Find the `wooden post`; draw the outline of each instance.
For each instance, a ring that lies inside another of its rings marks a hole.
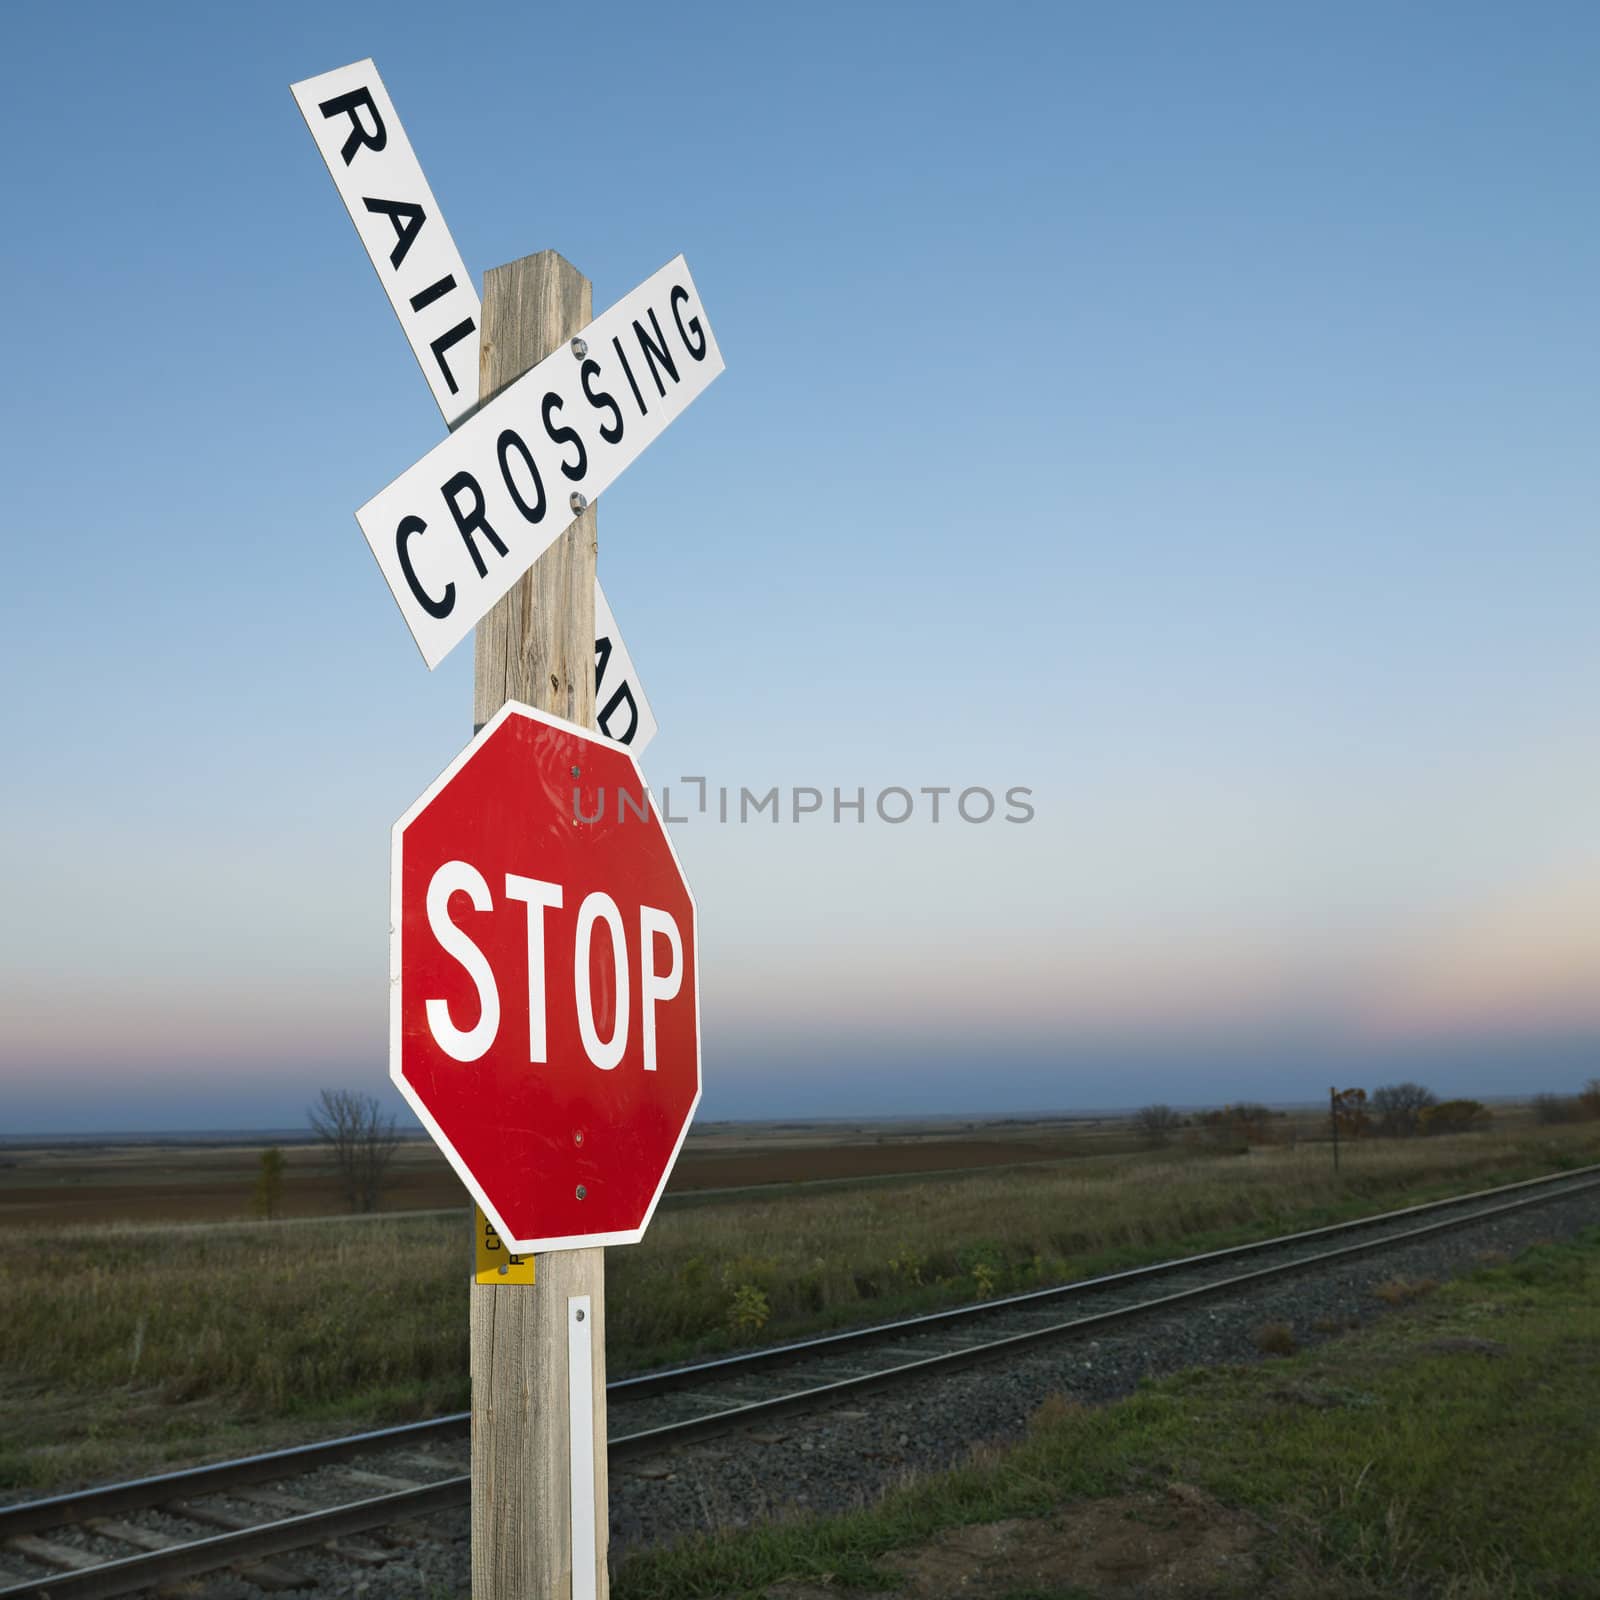
[[[540,1255],[534,1285],[471,1284],[470,1332],[472,1408],[472,1594],[475,1600],[604,1600],[609,1592],[605,1376],[604,1251],[584,1248]],[[510,698],[588,727],[595,725],[593,595],[597,541],[595,511],[591,505],[477,626],[475,646],[474,725],[479,728]],[[484,402],[580,331],[592,318],[590,282],[560,255],[548,250],[491,270],[484,279],[480,390]],[[589,1405],[569,1389],[569,1351],[580,1372],[585,1328],[591,1373]],[[592,1483],[574,1483],[572,1462],[592,1461]]]

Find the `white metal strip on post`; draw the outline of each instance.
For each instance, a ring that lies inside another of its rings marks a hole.
[[[657,732],[657,724],[606,599],[597,578],[594,590],[596,648],[595,681],[596,726],[602,734],[641,753]]]
[[[480,308],[478,295],[372,60],[368,59],[291,85],[291,90],[447,423],[453,425],[476,406],[479,393]]]
[[[357,519],[429,668],[435,666],[578,516],[723,370],[723,361],[687,265],[680,255],[508,387],[357,512]]]
[[[570,1544],[572,1564],[572,1600],[595,1600],[597,1589],[593,1368],[592,1363],[592,1316],[590,1296],[573,1296],[568,1299],[568,1369],[570,1496]]]

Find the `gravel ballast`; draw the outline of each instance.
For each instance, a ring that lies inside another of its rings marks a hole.
[[[797,1512],[833,1513],[866,1504],[910,1475],[957,1466],[977,1444],[1017,1440],[1038,1407],[1052,1394],[1091,1404],[1131,1393],[1140,1380],[1194,1367],[1263,1359],[1255,1337],[1265,1323],[1287,1324],[1298,1346],[1310,1346],[1390,1312],[1374,1289],[1394,1278],[1442,1280],[1478,1266],[1488,1251],[1514,1254],[1541,1240],[1566,1237],[1600,1221],[1600,1190],[1592,1189],[1345,1261],[1031,1346],[992,1363],[923,1376],[889,1389],[846,1397],[830,1410],[786,1416],[649,1456],[614,1461],[611,1474],[611,1558],[699,1531],[730,1529]],[[277,1595],[444,1599],[467,1595],[470,1585],[469,1515],[464,1509],[385,1531],[372,1542],[403,1545],[395,1559],[365,1566],[320,1547],[272,1558],[268,1584]],[[466,1470],[464,1444],[364,1457],[364,1472],[430,1479]],[[251,1600],[267,1591],[241,1574],[217,1573],[196,1586],[204,1600]],[[339,1465],[296,1481],[294,1492],[324,1504],[350,1497]],[[261,1514],[245,1496],[237,1512]]]
[[[1390,1311],[1372,1291],[1394,1277],[1444,1279],[1478,1267],[1486,1250],[1516,1253],[1541,1240],[1564,1237],[1600,1222],[1600,1196],[1589,1192],[1355,1259],[1341,1266],[1308,1272],[1081,1337],[1068,1337],[1007,1361],[916,1381],[850,1405],[622,1466],[612,1474],[612,1559],[634,1546],[668,1541],[691,1531],[735,1527],[797,1510],[832,1512],[859,1507],[911,1473],[952,1468],[978,1443],[1020,1439],[1033,1412],[1054,1393],[1088,1404],[1129,1394],[1141,1380],[1193,1367],[1263,1359],[1254,1335],[1265,1323],[1284,1322],[1304,1348]]]

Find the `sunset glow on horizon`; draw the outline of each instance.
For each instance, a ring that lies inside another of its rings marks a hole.
[[[583,267],[600,311],[683,251],[727,369],[602,497],[599,571],[662,730],[643,760],[699,903],[707,1118],[1314,1099],[1329,1083],[1426,1074],[1442,1093],[1568,1092],[1600,1071],[1600,786],[1595,294],[1600,228],[1588,200],[1600,16],[1546,33],[1510,12],[1464,16],[1075,11],[932,16],[913,51],[890,13],[742,11],[694,38],[697,92],[658,116],[660,61],[688,59],[675,15],[641,11],[615,49],[557,181],[522,96],[484,93],[485,62],[375,8],[207,13],[203,28],[107,8],[83,31],[45,8],[16,13],[4,79],[15,240],[0,273],[12,305],[62,307],[14,329],[4,745],[5,916],[0,919],[0,1131],[295,1125],[323,1085],[387,1092],[389,828],[471,735],[472,644],[424,668],[353,517],[447,434],[287,89],[292,82],[373,55],[471,273],[553,246]],[[862,811],[739,815],[743,790],[865,795]],[[1029,816],[931,817],[922,795],[1027,791]],[[540,59],[535,18],[507,11],[497,76]],[[873,809],[888,790],[920,797],[903,824]]]

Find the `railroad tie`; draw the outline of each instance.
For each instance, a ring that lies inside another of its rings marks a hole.
[[[312,1581],[308,1573],[272,1560],[263,1560],[246,1564],[236,1564],[234,1570],[257,1586],[269,1591],[309,1587]],[[174,1515],[208,1526],[212,1526],[228,1531],[245,1531],[259,1525],[254,1521],[223,1509],[186,1501],[172,1501],[162,1508]]]
[[[283,1518],[306,1514],[321,1509],[316,1503],[299,1497],[270,1490],[249,1487],[232,1492],[232,1498],[270,1511]],[[331,1553],[362,1565],[383,1565],[397,1558],[399,1551],[347,1538],[325,1540],[321,1547]]]
[[[102,1564],[105,1558],[82,1549],[33,1535],[16,1535],[5,1542],[8,1548],[40,1564],[70,1571],[82,1570]]]

